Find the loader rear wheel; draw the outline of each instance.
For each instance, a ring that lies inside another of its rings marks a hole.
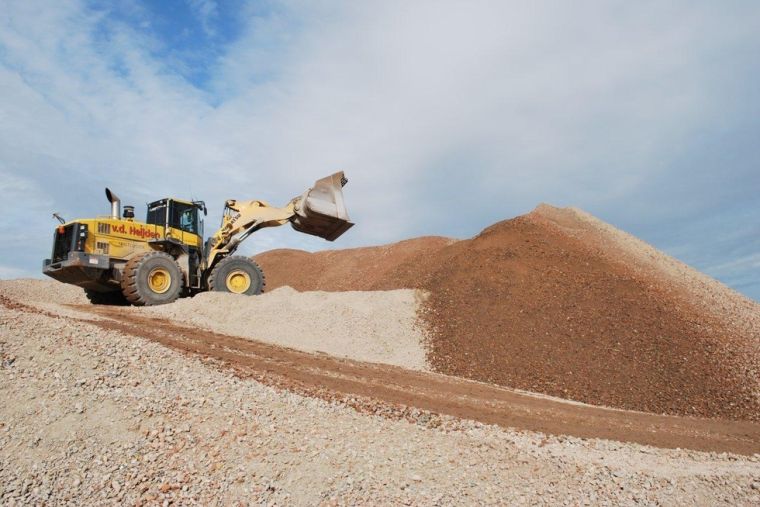
[[[174,258],[165,252],[156,251],[143,254],[129,260],[124,269],[122,280],[122,292],[125,298],[131,303],[138,306],[146,306],[170,303],[176,300],[182,291],[183,279],[181,270]]]
[[[245,257],[239,256],[233,256],[221,260],[211,271],[208,278],[208,286],[211,291],[230,292],[238,294],[251,295],[256,295],[262,293],[265,283],[265,279],[260,267],[253,261]]]
[[[102,305],[123,306],[128,304],[128,302],[121,291],[99,292],[85,288],[85,294],[90,303],[96,305]]]

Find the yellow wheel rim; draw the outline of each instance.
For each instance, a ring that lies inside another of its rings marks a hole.
[[[159,267],[153,269],[148,276],[148,284],[151,291],[158,294],[162,294],[168,291],[171,285],[172,280],[171,275],[166,269]]]
[[[241,270],[234,270],[227,275],[226,280],[226,287],[231,292],[239,294],[245,293],[251,287],[251,278],[249,274]]]

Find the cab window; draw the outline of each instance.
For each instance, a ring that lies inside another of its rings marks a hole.
[[[198,234],[198,217],[197,208],[194,206],[176,202],[172,202],[171,207],[170,226],[192,234]]]
[[[146,221],[147,224],[158,225],[163,226],[166,222],[166,216],[168,201],[165,199],[153,202],[148,205],[148,211]]]

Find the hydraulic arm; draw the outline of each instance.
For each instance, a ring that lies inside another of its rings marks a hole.
[[[349,220],[345,205],[343,201],[342,187],[348,182],[342,171],[316,181],[314,187],[294,198],[283,207],[274,207],[261,200],[240,201],[236,200],[226,200],[221,227],[208,239],[207,248],[206,266],[211,268],[219,258],[231,255],[246,238],[259,229],[284,225],[289,222],[295,230],[333,241],[354,225]]]

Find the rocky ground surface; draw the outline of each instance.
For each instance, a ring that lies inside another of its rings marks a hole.
[[[661,449],[641,445],[522,432],[409,410],[386,411],[384,416],[363,414],[342,403],[307,397],[237,377],[216,361],[182,354],[145,339],[58,316],[71,310],[57,308],[49,285],[22,287],[1,283],[0,291],[6,298],[0,314],[0,505],[46,505],[117,504],[138,505],[237,504],[321,505],[352,504],[460,505],[464,503],[493,504],[598,505],[640,504],[661,505],[703,504],[757,505],[760,501],[760,457]],[[36,299],[37,313],[14,309],[13,299]]]

